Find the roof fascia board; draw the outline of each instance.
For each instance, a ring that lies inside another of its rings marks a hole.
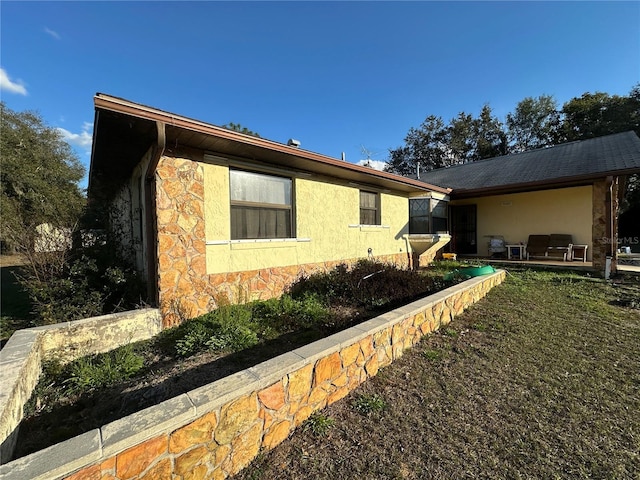
[[[639,173],[636,171],[620,171],[616,172],[603,172],[596,174],[559,179],[556,181],[545,181],[506,185],[497,187],[490,187],[478,189],[460,190],[454,189],[450,196],[454,199],[457,199],[523,192],[535,190],[555,189],[560,188],[580,186],[591,184],[596,180],[605,178],[611,175],[620,176],[632,173]]]
[[[451,188],[445,188],[393,174],[374,170],[368,167],[353,164],[313,152],[293,147],[269,140],[244,134],[185,117],[173,114],[104,94],[98,93],[94,98],[95,108],[116,112],[151,121],[160,122],[173,126],[237,142],[251,145],[285,154],[297,156],[343,169],[357,172],[381,178],[397,183],[410,186],[419,190],[430,190],[447,194],[451,192]]]

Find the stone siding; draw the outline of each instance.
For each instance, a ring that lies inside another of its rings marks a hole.
[[[20,330],[14,333],[0,352],[0,367],[3,371],[0,387],[0,463],[4,463],[13,453],[20,423],[22,420],[24,407],[37,383],[42,367],[42,362],[54,358],[59,361],[65,363],[85,355],[108,351],[123,345],[153,337],[161,331],[161,321],[159,309],[141,309],[131,311],[57,324]]]
[[[238,302],[250,299],[266,299],[280,296],[300,275],[309,275],[316,272],[327,271],[340,264],[353,265],[358,259],[335,260],[318,263],[266,268],[257,270],[212,274],[207,274],[204,206],[205,197],[202,166],[196,161],[187,159],[163,157],[158,164],[156,182],[156,196],[158,243],[158,294],[165,327],[176,325],[184,318],[191,318],[211,311],[221,302]],[[391,263],[406,268],[410,263],[409,254],[405,253],[375,256],[376,260]]]
[[[605,179],[594,182],[593,187],[593,241],[592,260],[594,268],[604,274],[605,269],[606,257],[611,255],[611,274],[616,272],[617,256],[615,253],[617,246],[616,244],[618,235],[617,220],[617,215],[619,207],[618,202],[618,194],[619,184],[617,176],[613,181],[612,191],[610,192],[609,187],[610,183]],[[614,255],[611,254],[612,244],[613,246]],[[612,212],[615,212],[612,222]]]
[[[499,271],[492,275],[475,278],[300,348],[107,425],[78,437],[2,466],[0,470],[7,480],[22,478],[45,479],[146,480],[172,478],[193,479],[223,479],[236,473],[249,464],[261,451],[273,448],[284,440],[313,413],[345,397],[360,384],[401,356],[424,336],[448,323],[505,278],[505,272]]]

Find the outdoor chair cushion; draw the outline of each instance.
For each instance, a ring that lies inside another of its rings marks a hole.
[[[548,249],[548,255],[561,255],[565,261],[569,259],[571,249],[573,244],[572,235],[568,234],[551,234],[550,237]]]
[[[527,243],[527,259],[530,256],[546,256],[548,250],[550,238],[549,235],[529,235]]]

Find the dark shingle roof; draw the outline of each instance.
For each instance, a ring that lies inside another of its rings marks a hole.
[[[453,188],[453,194],[475,191],[501,190],[505,188],[532,185],[554,184],[617,174],[640,173],[640,138],[632,131],[621,133],[524,152],[426,172],[420,174],[420,180],[439,186]]]

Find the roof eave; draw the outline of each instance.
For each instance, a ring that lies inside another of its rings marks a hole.
[[[550,189],[579,186],[591,184],[596,180],[604,178],[608,176],[623,176],[640,173],[640,170],[634,168],[614,171],[600,172],[591,174],[560,178],[556,179],[516,184],[505,185],[472,189],[453,189],[450,195],[453,200],[502,194],[517,193],[543,189]]]
[[[268,151],[296,157],[326,166],[334,175],[341,177],[340,172],[344,172],[346,177],[350,177],[354,173],[374,178],[394,189],[402,191],[434,191],[446,194],[451,192],[451,188],[445,188],[386,172],[374,170],[368,167],[353,164],[324,155],[294,147],[258,137],[251,136],[199,121],[128,101],[120,98],[98,93],[94,98],[96,113],[100,110],[106,110],[119,113],[149,121],[162,122],[173,127],[229,141],[251,146]]]

